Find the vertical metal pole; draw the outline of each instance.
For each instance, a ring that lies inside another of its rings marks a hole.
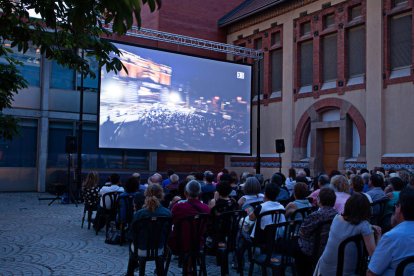
[[[279,153],[279,157],[280,163],[279,172],[281,173],[282,164],[282,160],[281,153]]]
[[[77,197],[79,193],[81,188],[82,182],[81,184],[82,168],[82,148],[83,126],[83,113],[84,91],[84,74],[82,70],[81,74],[80,91],[80,98],[79,119],[78,125],[77,140],[77,165],[76,172],[77,184],[76,195]],[[84,59],[84,51],[82,48],[81,55],[82,59]]]
[[[260,101],[261,80],[260,76],[261,72],[260,68],[261,63],[261,59],[258,59],[256,65],[257,63],[257,79],[258,83],[257,88],[258,89],[257,94],[257,119],[256,126],[257,124],[256,135],[256,145],[257,143],[256,150],[256,174],[260,174],[261,172],[261,167],[260,138],[260,111],[261,99]]]

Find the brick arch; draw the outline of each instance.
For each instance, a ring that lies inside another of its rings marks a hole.
[[[343,108],[348,107],[347,113],[355,124],[359,134],[361,147],[366,145],[366,124],[364,119],[361,113],[352,104],[347,101],[341,99],[335,98],[327,98],[316,102],[307,109],[302,115],[298,123],[295,131],[295,135],[294,146],[296,148],[305,146],[307,135],[309,132],[310,119],[310,115],[313,110],[320,113],[333,108],[342,111]]]

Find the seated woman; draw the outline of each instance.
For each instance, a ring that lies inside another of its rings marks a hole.
[[[344,208],[346,202],[350,196],[349,191],[349,186],[348,181],[345,176],[341,175],[336,175],[331,178],[331,186],[334,190],[336,195],[336,199],[335,208],[338,212],[339,214],[343,214]]]
[[[317,275],[336,275],[338,256],[338,249],[341,242],[350,237],[360,234],[362,235],[367,252],[371,256],[375,249],[376,245],[380,238],[381,234],[381,227],[371,225],[368,221],[371,216],[371,209],[367,197],[359,193],[354,193],[346,202],[343,214],[335,217],[330,228],[329,237],[324,252],[320,258],[316,269]],[[345,255],[343,275],[354,275],[357,260],[355,259],[356,255],[351,252],[347,250]]]
[[[171,212],[169,209],[162,206],[161,203],[164,195],[161,186],[157,184],[152,184],[148,186],[145,192],[145,201],[143,207],[139,210],[134,213],[133,219],[131,224],[141,219],[152,217],[157,217],[162,216],[171,217]],[[132,239],[133,234],[129,232],[129,235]]]
[[[117,219],[118,223],[119,222],[129,223],[131,220],[133,215],[134,209],[134,200],[138,192],[138,185],[139,185],[138,181],[136,177],[130,177],[127,181],[124,188],[124,192],[120,194],[119,203],[119,213]]]
[[[99,176],[97,172],[96,171],[93,171],[89,172],[82,186],[82,193],[84,201],[85,206],[87,209],[91,209],[96,210],[98,205],[99,199]]]
[[[308,185],[302,182],[297,182],[294,188],[294,196],[295,200],[294,201],[287,204],[286,209],[286,214],[285,212],[286,217],[290,217],[296,210],[304,208],[313,207],[307,198],[307,197],[309,193],[308,190]],[[300,214],[297,214],[295,218],[290,218],[293,219],[303,219]]]
[[[238,201],[239,206],[244,210],[246,207],[250,206],[250,204],[258,202],[263,202],[264,198],[264,196],[261,192],[261,187],[260,183],[256,177],[248,177],[244,186],[243,189],[244,194]]]
[[[239,207],[235,200],[234,199],[229,197],[230,193],[232,192],[232,188],[230,184],[230,183],[225,182],[220,182],[216,187],[216,191],[214,197],[209,203],[209,207],[211,210],[211,214],[216,215],[220,214],[221,213],[230,211],[237,210]]]

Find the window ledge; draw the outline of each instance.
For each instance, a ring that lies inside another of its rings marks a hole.
[[[270,98],[280,98],[282,94],[281,91],[274,91],[276,92],[272,92],[272,95],[271,93]]]
[[[300,93],[308,93],[312,92],[312,85],[306,85],[308,86],[304,86],[300,87],[299,92]]]
[[[336,88],[336,81],[330,81],[323,83],[321,89],[321,90],[325,90],[329,89]]]
[[[390,75],[390,79],[393,79],[402,77],[406,77],[411,75],[411,67],[407,67],[403,68],[400,68],[392,70]]]
[[[364,76],[362,75],[360,76],[355,76],[348,79],[347,86],[355,85],[359,84],[363,84],[364,82]]]

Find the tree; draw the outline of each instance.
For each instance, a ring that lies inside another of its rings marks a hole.
[[[142,5],[148,5],[152,12],[161,7],[161,0],[123,0],[119,1],[109,0],[0,0],[0,57],[7,61],[0,65],[0,139],[11,139],[17,132],[17,120],[13,117],[2,114],[3,108],[12,108],[13,96],[21,89],[27,87],[27,83],[20,73],[18,67],[21,63],[10,55],[12,51],[9,47],[5,47],[5,43],[9,43],[24,53],[28,50],[30,45],[39,48],[41,53],[48,59],[56,60],[58,64],[68,67],[82,73],[86,76],[96,77],[89,64],[90,57],[94,57],[100,66],[104,66],[107,71],[118,72],[123,69],[127,70],[119,59],[120,51],[109,41],[101,39],[112,34],[105,28],[107,23],[112,23],[112,33],[123,36],[133,25],[135,21],[141,27],[141,9]],[[39,15],[40,19],[28,16],[33,11]],[[78,53],[81,49],[86,50],[84,58]],[[113,51],[117,56],[110,55]]]

